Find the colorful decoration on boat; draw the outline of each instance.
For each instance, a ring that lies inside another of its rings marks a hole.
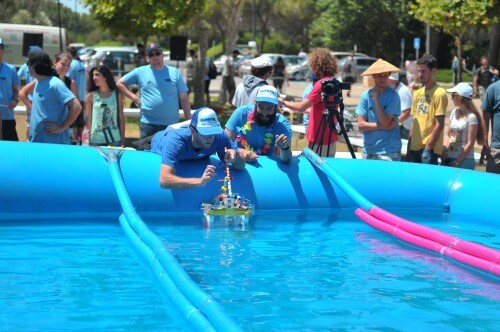
[[[219,194],[215,196],[213,204],[207,203],[202,203],[202,209],[204,216],[205,226],[209,227],[214,221],[214,216],[219,216],[224,217],[226,221],[233,220],[241,223],[241,227],[247,224],[250,216],[253,212],[253,207],[249,200],[244,198],[240,195],[232,191],[232,180],[230,172],[229,165],[226,165],[225,170],[225,175],[223,179],[218,181],[222,183],[221,190]]]

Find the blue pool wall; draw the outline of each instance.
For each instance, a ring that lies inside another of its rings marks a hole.
[[[95,147],[87,147],[1,141],[0,146],[0,219],[83,218],[118,217],[122,211],[111,178],[107,162]],[[423,165],[399,162],[389,162],[328,158],[327,162],[347,181],[371,202],[385,209],[408,209],[441,211],[484,222],[496,222],[500,216],[500,210],[494,208],[494,198],[500,185],[500,179],[498,175],[446,167]],[[233,181],[233,190],[251,200],[257,210],[277,210],[342,209],[356,208],[355,203],[305,157],[295,157],[289,165],[281,164],[276,158],[260,157],[256,165],[248,164],[244,171],[232,171]],[[119,167],[132,203],[141,216],[158,216],[183,213],[201,213],[200,206],[201,202],[210,202],[219,191],[222,184],[213,179],[206,187],[183,190],[162,190],[157,182],[162,158],[154,153],[127,150],[119,158]],[[181,176],[200,177],[208,161],[203,159],[198,161],[183,162],[176,173]],[[223,164],[215,157],[210,157],[210,163],[216,165],[219,178],[223,178]]]

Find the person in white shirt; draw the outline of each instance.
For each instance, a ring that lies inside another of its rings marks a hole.
[[[398,120],[400,129],[401,139],[409,139],[409,135],[413,119],[410,114],[411,110],[412,102],[412,94],[409,88],[405,85],[399,81],[399,73],[392,73],[389,77],[389,86],[396,90],[400,98],[401,104],[401,113]]]

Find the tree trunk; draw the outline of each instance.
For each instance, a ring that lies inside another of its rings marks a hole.
[[[462,56],[462,41],[461,36],[455,36],[455,42],[457,49],[457,56],[458,60],[457,71],[457,82],[462,82],[462,61],[463,63]]]
[[[242,5],[244,1],[239,0],[237,1],[233,1],[227,13],[228,16],[226,17],[227,27],[225,30],[226,31],[224,47],[224,53],[227,54],[231,52],[235,49],[238,41],[239,23],[241,16],[241,11]]]
[[[498,59],[500,47],[500,23],[499,25],[498,23],[493,25],[490,31],[490,36],[488,52],[488,63],[492,66],[496,68],[498,68],[499,62],[498,64]]]
[[[204,21],[199,13],[193,16],[193,17],[199,41],[198,60],[195,80],[193,81],[194,89],[194,97],[193,108],[197,109],[205,104],[204,101],[204,90],[205,64],[206,54],[208,47],[208,39],[207,28]]]

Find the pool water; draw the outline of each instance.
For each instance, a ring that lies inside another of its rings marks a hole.
[[[174,224],[150,224],[151,229],[161,238],[194,280],[221,303],[227,312],[247,331],[344,330],[364,329],[379,330],[443,331],[484,330],[500,330],[500,287],[499,280],[455,263],[443,257],[416,249],[374,229],[348,214],[340,218],[328,213],[301,215],[281,214],[259,214],[245,231],[234,225],[221,223],[203,232],[199,222],[181,226]],[[411,219],[451,233],[461,231],[462,238],[472,241],[476,240],[500,248],[500,238],[487,230],[465,223],[457,224],[438,215],[433,216],[434,222],[425,222],[429,216],[421,213]]]
[[[451,261],[446,258],[414,248],[374,229],[354,217],[352,212],[317,211],[305,213],[258,213],[244,230],[231,223],[218,222],[210,228],[204,228],[200,216],[145,220],[150,229],[158,235],[196,283],[219,302],[227,313],[246,331],[335,330],[455,331],[500,329],[500,285],[499,280]],[[191,330],[163,296],[149,267],[136,255],[116,220],[93,222],[72,220],[64,224],[57,222],[3,222],[0,226],[0,331],[38,330],[63,331],[113,330],[170,331]],[[483,243],[498,249],[500,245],[499,230],[491,225],[477,225],[435,214],[421,213],[403,216],[468,240]]]
[[[182,318],[177,318],[177,312],[166,309],[166,299],[162,296],[148,265],[139,259],[129,244],[117,220],[101,221],[97,223],[70,220],[67,224],[52,221],[35,223],[1,222],[0,228],[0,331],[114,331],[118,330],[141,331],[163,331],[167,330],[176,331],[189,330]]]

